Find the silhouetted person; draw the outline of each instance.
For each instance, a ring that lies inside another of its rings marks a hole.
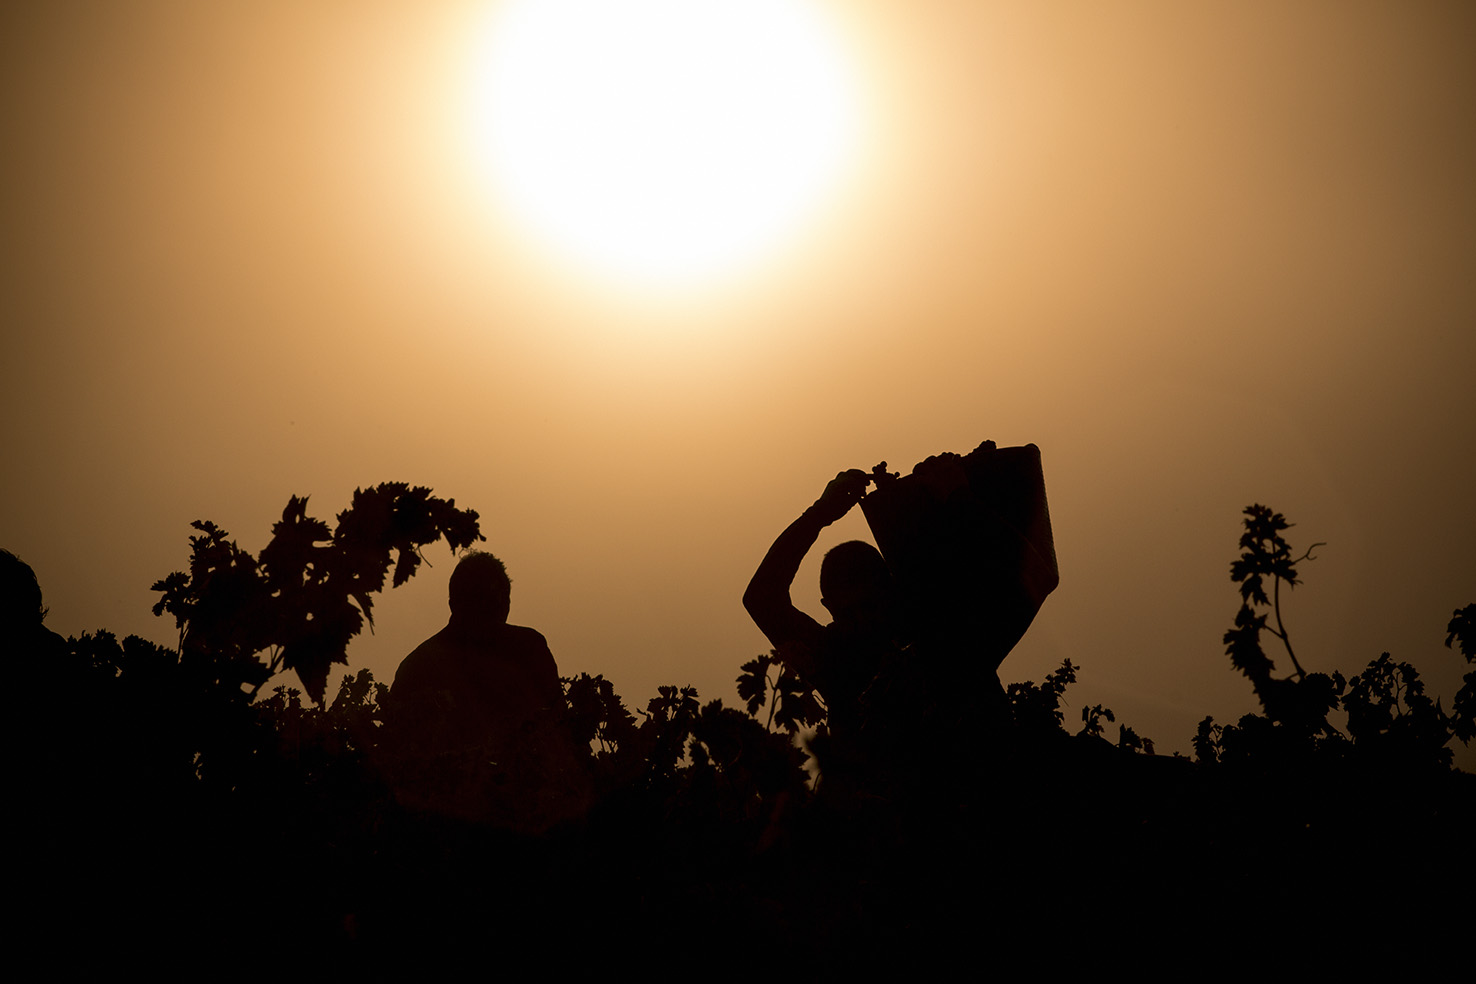
[[[24,900],[17,932],[23,937],[32,932],[56,932],[81,905],[107,907],[100,897],[110,884],[130,884],[128,865],[139,845],[131,825],[139,810],[119,808],[131,791],[119,775],[125,760],[118,754],[121,714],[116,705],[112,678],[98,676],[68,641],[42,624],[47,613],[35,571],[10,551],[0,549],[0,652],[4,653],[11,686],[22,699],[14,703],[7,721],[10,756],[7,771],[8,813],[12,842],[22,847],[10,857],[10,883],[15,896]],[[96,919],[88,919],[90,945],[98,945]],[[99,817],[107,817],[108,837],[99,838]],[[118,843],[129,844],[129,851],[116,850]],[[33,926],[25,920],[44,913]]]
[[[1042,601],[1059,582],[1037,447],[999,448],[987,440],[967,455],[942,454],[920,462],[906,478],[887,474],[884,462],[870,474],[855,469],[836,476],[817,502],[777,539],[745,593],[745,606],[785,659],[825,700],[843,755],[863,766],[871,790],[937,787],[937,778],[964,784],[980,739],[1002,737],[1011,713],[996,668],[1028,628]],[[879,549],[855,541],[827,553],[821,572],[822,599],[835,620],[823,628],[793,607],[787,592],[800,563],[822,529],[860,502]]]
[[[880,682],[871,695],[873,705],[916,707],[936,743],[971,744],[983,730],[998,731],[1010,720],[1009,704],[996,670],[1027,630],[1044,600],[1059,582],[1039,450],[1035,445],[1001,448],[987,440],[966,455],[947,453],[929,457],[904,477],[877,476],[878,488],[861,503],[869,526],[898,584],[899,605],[907,614],[914,669]]]
[[[415,729],[418,739],[445,746],[473,745],[504,738],[541,711],[559,706],[563,700],[556,663],[543,636],[534,629],[507,624],[510,607],[510,582],[502,562],[489,553],[474,552],[463,558],[451,576],[449,587],[450,620],[447,626],[418,647],[401,662],[393,682],[391,695],[399,725]]]
[[[577,755],[564,724],[564,697],[556,664],[544,637],[534,629],[508,624],[511,582],[501,561],[489,553],[473,552],[462,558],[449,580],[450,623],[402,660],[393,682],[388,711],[391,739],[402,755],[396,786],[409,805],[459,817],[537,829],[576,810],[585,795]]]
[[[8,654],[39,660],[54,660],[67,655],[69,651],[66,640],[42,624],[47,613],[39,583],[32,568],[9,550],[0,550],[0,637]],[[23,667],[23,671],[42,670],[55,674],[58,667]]]
[[[846,514],[861,499],[871,479],[865,472],[854,469],[836,475],[814,504],[780,534],[754,574],[743,597],[744,606],[787,665],[826,702],[830,731],[844,740],[855,735],[865,717],[863,696],[884,664],[895,660],[902,647],[903,626],[890,572],[877,548],[861,541],[848,541],[833,548],[823,558],[820,575],[822,603],[834,619],[825,627],[793,605],[789,590],[801,563],[823,529]]]

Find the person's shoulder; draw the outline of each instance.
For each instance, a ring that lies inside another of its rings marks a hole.
[[[421,678],[443,661],[447,647],[445,637],[447,630],[443,629],[423,642],[402,659],[396,671],[392,686],[405,686],[407,681],[413,682]]]
[[[443,629],[425,640],[409,653],[402,661],[402,666],[408,663],[413,663],[417,664],[430,661],[434,661],[446,653],[451,648],[450,627]]]
[[[830,624],[823,625],[806,613],[798,609],[792,609],[785,617],[778,621],[775,632],[779,639],[770,638],[778,646],[798,644],[818,649],[826,645],[828,640],[833,634]]]
[[[524,626],[507,625],[506,646],[504,651],[523,667],[531,668],[538,667],[537,672],[555,679],[558,675],[557,663],[545,638],[539,631]]]
[[[541,648],[545,650],[549,648],[546,638],[538,631],[530,627],[508,624],[505,628],[507,640],[520,648]]]

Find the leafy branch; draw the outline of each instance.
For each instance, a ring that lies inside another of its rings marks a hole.
[[[1291,526],[1282,515],[1258,504],[1245,508],[1244,532],[1238,542],[1243,553],[1231,564],[1231,581],[1239,583],[1242,602],[1233,628],[1225,634],[1224,641],[1233,664],[1250,679],[1259,693],[1270,681],[1274,665],[1261,648],[1259,639],[1261,631],[1268,631],[1281,641],[1294,668],[1294,678],[1301,682],[1306,675],[1293,650],[1280,607],[1280,589],[1283,582],[1290,588],[1299,584],[1295,564],[1314,559],[1313,551],[1324,543],[1316,543],[1300,556],[1293,558],[1291,546],[1280,534]],[[1270,606],[1277,622],[1274,629],[1267,625],[1268,615],[1255,613],[1256,606]],[[1272,580],[1271,596],[1266,593],[1264,579],[1269,576]]]
[[[1454,699],[1450,721],[1453,734],[1467,745],[1476,734],[1476,668],[1465,674],[1462,687]],[[1458,641],[1460,652],[1468,664],[1476,664],[1476,604],[1470,604],[1454,612],[1447,628],[1446,648],[1452,648],[1452,643]]]
[[[738,695],[745,703],[748,714],[754,718],[767,702],[769,708],[764,727],[766,731],[773,731],[775,724],[790,734],[819,724],[826,717],[826,711],[813,689],[801,681],[795,673],[789,670],[776,649],[743,664],[737,682]]]
[[[1076,681],[1076,667],[1069,658],[1063,661],[1061,667],[1047,675],[1041,685],[1031,682],[1011,683],[1005,692],[1010,705],[1013,723],[1017,728],[1037,732],[1061,729],[1064,722],[1064,714],[1060,708],[1065,689]]]
[[[280,670],[295,670],[313,702],[322,705],[330,665],[347,662],[346,647],[366,622],[373,628],[372,595],[383,589],[393,561],[393,587],[406,582],[424,561],[419,549],[444,537],[454,552],[482,539],[476,511],[456,509],[454,501],[434,498],[430,489],[386,482],[372,488],[355,490],[351,506],[338,515],[335,528],[306,514],[307,498],[292,496],[273,530],[273,537],[257,558],[242,550],[214,523],[196,520],[188,572],[174,572],[151,586],[163,596],[153,607],[154,615],[172,614],[178,628],[181,659],[210,668],[220,686],[247,688],[251,697]]]
[[[1241,555],[1231,565],[1231,580],[1240,584],[1241,605],[1232,628],[1225,633],[1226,652],[1235,668],[1251,680],[1266,716],[1245,715],[1237,725],[1221,727],[1205,717],[1193,742],[1200,761],[1259,758],[1272,748],[1279,756],[1312,751],[1340,756],[1352,753],[1369,760],[1448,766],[1453,756],[1446,746],[1453,735],[1467,742],[1476,732],[1471,716],[1476,698],[1476,671],[1466,676],[1466,685],[1456,697],[1453,715],[1448,716],[1425,693],[1418,671],[1408,662],[1394,662],[1387,652],[1369,663],[1363,672],[1346,681],[1341,673],[1306,673],[1293,651],[1280,607],[1280,585],[1292,587],[1299,583],[1295,564],[1311,559],[1317,544],[1298,557],[1281,534],[1291,526],[1282,515],[1258,504],[1245,508],[1244,532],[1240,538]],[[1476,605],[1455,612],[1448,628],[1447,647],[1458,638],[1467,661],[1476,660]],[[1274,665],[1260,647],[1260,634],[1265,630],[1282,641],[1295,672],[1286,679],[1273,678]],[[1329,723],[1327,714],[1341,707],[1347,714],[1347,736]],[[1271,613],[1257,613],[1256,607],[1270,607]],[[1274,614],[1275,628],[1266,624]],[[1268,596],[1265,579],[1272,579]]]

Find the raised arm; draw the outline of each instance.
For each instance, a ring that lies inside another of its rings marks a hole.
[[[817,501],[783,531],[770,548],[751,580],[743,597],[744,607],[776,649],[795,642],[813,643],[821,629],[819,623],[793,605],[790,596],[790,587],[806,554],[816,541],[821,530],[843,516],[864,494],[871,477],[857,468],[837,475],[826,487]]]

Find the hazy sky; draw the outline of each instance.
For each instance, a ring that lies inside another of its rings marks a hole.
[[[768,647],[738,601],[766,546],[838,470],[970,449],[983,439],[1042,448],[1062,582],[1000,675],[1037,680],[1067,656],[1082,667],[1067,713],[1102,702],[1165,750],[1185,749],[1200,717],[1230,722],[1256,705],[1222,650],[1239,598],[1227,576],[1244,505],[1262,501],[1289,516],[1294,547],[1326,540],[1285,610],[1306,667],[1352,674],[1385,649],[1418,665],[1447,706],[1465,666],[1441,644],[1451,610],[1476,600],[1476,125],[1476,7],[1468,3],[822,1],[861,83],[866,137],[845,182],[766,263],[702,289],[664,294],[602,281],[540,249],[506,219],[470,159],[465,89],[493,3],[59,2],[0,8],[3,413],[0,542],[36,568],[57,632],[107,629],[173,642],[173,625],[150,615],[152,581],[186,564],[190,520],[212,518],[254,552],[293,493],[330,521],[359,485],[408,480],[473,508],[514,579],[513,620],[546,634],[563,673],[604,672],[633,708],[670,682],[732,701],[739,664]],[[350,648],[351,662],[388,681],[402,655],[443,625],[450,551],[435,547],[428,570],[378,603],[378,632]],[[818,616],[817,553],[797,582],[796,602]],[[832,528],[819,546],[866,534],[859,514]]]

